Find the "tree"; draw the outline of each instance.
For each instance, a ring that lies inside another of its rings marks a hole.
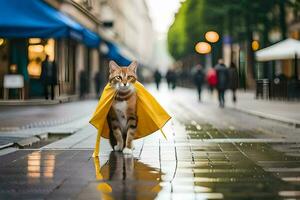
[[[175,16],[175,18],[174,22],[169,29],[168,34],[168,49],[173,58],[177,60],[181,58],[188,53],[186,53],[186,49],[185,47],[187,39],[185,31],[185,27],[186,19],[185,21],[186,16],[185,11],[186,13],[186,3],[183,3],[178,12]]]
[[[171,55],[177,60],[192,54],[195,54],[194,49],[195,44],[200,41],[204,41],[204,34],[208,31],[213,30],[218,32],[220,36],[227,35],[233,42],[238,43],[243,47],[247,54],[247,74],[248,84],[253,84],[254,68],[254,54],[251,43],[252,43],[254,34],[260,36],[260,43],[262,47],[269,46],[270,44],[269,33],[273,30],[280,30],[283,40],[286,36],[287,29],[285,20],[286,16],[286,7],[292,7],[296,12],[299,7],[299,1],[291,0],[266,0],[268,1],[259,0],[186,0],[183,4],[175,18],[175,20],[168,33],[168,44]],[[218,53],[222,52],[221,46],[222,44],[222,40],[216,45],[214,45],[214,49],[219,49]]]

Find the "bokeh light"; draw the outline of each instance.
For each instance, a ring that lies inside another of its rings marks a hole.
[[[205,35],[206,40],[209,42],[214,43],[218,41],[219,39],[219,34],[217,32],[213,31],[208,31]]]
[[[205,42],[200,42],[196,44],[195,48],[196,52],[198,52],[200,54],[206,54],[211,52],[211,45],[209,43]]]

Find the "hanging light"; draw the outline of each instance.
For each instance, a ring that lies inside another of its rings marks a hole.
[[[211,52],[211,45],[209,43],[205,42],[200,42],[198,43],[197,43],[195,47],[195,51],[199,53],[200,54],[207,54]]]
[[[44,46],[42,45],[30,45],[28,48],[29,51],[37,53],[42,53],[44,50]]]
[[[53,39],[49,39],[47,42],[47,43],[44,48],[45,54],[47,54],[49,56],[49,60],[52,61],[54,61],[55,55],[55,40]],[[43,59],[44,61],[44,58]]]
[[[0,39],[0,46],[4,45],[5,43],[5,39],[1,38]]]
[[[35,61],[33,61],[29,63],[27,67],[28,74],[31,76],[35,77],[39,77],[41,74],[41,64]]]
[[[29,38],[29,44],[40,44],[41,43],[41,39],[39,38]]]
[[[214,43],[218,41],[219,39],[219,34],[217,32],[213,31],[208,31],[205,35],[206,40],[209,42]]]

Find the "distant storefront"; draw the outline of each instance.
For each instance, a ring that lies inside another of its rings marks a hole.
[[[300,99],[300,58],[299,60],[300,52],[300,41],[293,39],[289,38],[266,48],[260,50],[256,52],[256,60],[258,61],[257,70],[257,96],[265,96],[266,98],[289,99]]]
[[[97,53],[100,42],[99,36],[62,13],[40,0],[28,0],[24,1],[14,0],[7,1],[1,0],[0,5],[0,99],[3,99],[4,95],[3,81],[5,76],[9,74],[20,74],[24,77],[25,98],[39,98],[43,96],[43,86],[41,81],[42,63],[48,54],[50,62],[54,62],[57,66],[57,85],[55,89],[56,96],[70,95],[78,93],[78,81],[79,73],[77,69],[78,65],[82,65],[82,69],[88,71],[91,65],[92,53],[99,57]],[[13,90],[9,92],[9,97],[14,98],[18,96],[17,91]]]

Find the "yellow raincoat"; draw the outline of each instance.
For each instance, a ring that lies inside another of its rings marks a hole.
[[[171,118],[168,114],[160,105],[150,93],[146,90],[142,84],[137,81],[134,84],[137,95],[137,113],[138,119],[137,130],[135,135],[135,139],[141,138],[146,136],[158,130],[161,130],[167,121]],[[99,152],[100,137],[109,138],[109,128],[107,120],[107,115],[110,109],[114,99],[116,91],[110,84],[107,84],[103,91],[97,107],[90,121],[90,122],[98,131],[95,149],[93,156],[98,156]],[[165,136],[162,131],[163,136]]]

